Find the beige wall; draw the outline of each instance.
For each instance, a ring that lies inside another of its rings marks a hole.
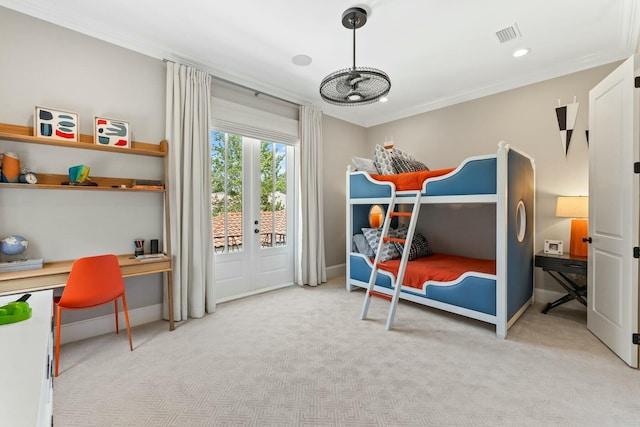
[[[568,241],[569,220],[554,218],[555,195],[587,194],[587,149],[584,133],[587,121],[588,90],[614,68],[613,64],[366,129],[329,116],[323,118],[324,148],[324,208],[326,260],[331,271],[339,271],[345,263],[345,170],[352,156],[373,156],[373,145],[392,137],[397,146],[413,153],[432,168],[455,166],[466,156],[495,152],[497,141],[503,139],[534,156],[537,167],[537,249],[541,249],[544,238]],[[31,123],[35,104],[79,112],[82,133],[92,133],[91,119],[95,114],[130,120],[134,139],[156,143],[164,136],[164,65],[160,61],[0,7],[0,122],[27,125]],[[148,204],[161,206],[159,201],[140,198],[123,202],[114,194],[101,196],[85,195],[81,204],[68,192],[31,192],[25,199],[24,192],[4,192],[0,208],[0,234],[24,233],[32,242],[30,256],[48,259],[63,259],[110,248],[118,252],[130,251],[130,240],[142,234],[155,237],[162,228],[160,215],[146,214]],[[58,173],[72,164],[84,163],[92,166],[92,174],[108,176],[130,175],[137,170],[155,174],[157,167],[146,171],[140,162],[129,164],[81,155],[75,149],[72,155],[46,147],[23,151],[29,167],[51,173]],[[562,154],[554,110],[558,98],[569,103],[575,94],[581,104],[575,135],[567,158]],[[117,230],[96,222],[104,209],[112,209],[124,203],[129,205]],[[156,303],[161,299],[156,289],[140,285],[136,304],[136,287],[132,287],[132,306]],[[72,219],[79,215],[90,219],[82,226]],[[15,150],[14,146],[3,142],[0,151]],[[38,219],[43,210],[49,214],[45,220]],[[130,279],[135,283],[155,279]],[[394,108],[392,98],[387,108]]]
[[[130,121],[133,140],[159,144],[165,133],[165,67],[161,60],[157,60],[25,15],[0,7],[0,122],[32,127],[35,105],[79,113],[81,134],[93,134],[93,115]],[[105,192],[3,189],[0,201],[0,237],[16,233],[29,239],[28,257],[52,261],[102,253],[133,253],[133,239],[137,237],[162,239],[162,194]],[[120,154],[0,141],[0,152],[16,151],[23,165],[41,173],[66,174],[69,167],[78,164],[89,165],[92,176],[150,178],[162,178],[162,159],[140,156],[124,156]],[[158,304],[163,300],[160,274],[127,279],[127,297],[131,309]],[[111,312],[112,308],[106,306],[92,310],[65,313],[64,322]]]
[[[465,157],[496,152],[498,141],[503,140],[527,153],[535,159],[536,175],[536,229],[535,250],[541,250],[545,239],[563,240],[568,247],[571,219],[555,218],[555,204],[557,196],[588,194],[588,147],[585,134],[588,124],[588,91],[616,67],[617,63],[603,66],[445,108],[365,129],[369,153],[373,156],[373,146],[392,136],[396,147],[412,153],[432,169],[457,166]],[[563,104],[573,102],[574,95],[580,104],[577,121],[567,156],[563,151],[555,111],[559,98]],[[536,271],[536,288],[558,290],[558,286],[539,271]],[[392,98],[388,104],[392,109]]]
[[[368,150],[365,135],[365,128],[329,116],[323,115],[323,141],[324,145],[323,156],[324,171],[323,182],[324,216],[326,264],[328,268],[328,273],[330,277],[336,274],[344,274],[344,266],[346,258],[345,236],[346,204],[346,170],[351,161],[351,156],[367,156]]]

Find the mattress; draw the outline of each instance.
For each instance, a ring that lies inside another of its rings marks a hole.
[[[417,258],[411,261],[407,262],[403,284],[405,286],[422,289],[424,283],[428,281],[445,282],[451,282],[456,280],[463,274],[467,272],[474,272],[496,275],[496,264],[495,260],[486,260],[438,253],[434,253],[432,256]],[[396,275],[400,264],[400,258],[386,261],[380,263],[378,267],[382,270],[388,271]]]
[[[382,175],[370,174],[371,178],[377,181],[390,182],[394,183],[397,191],[414,190],[421,190],[424,182],[427,179],[445,175],[455,170],[455,168],[449,168],[445,169],[428,171],[421,171],[402,173],[391,175]]]

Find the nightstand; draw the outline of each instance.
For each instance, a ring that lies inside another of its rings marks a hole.
[[[545,314],[551,309],[574,299],[587,306],[587,286],[580,286],[566,274],[577,274],[587,277],[587,257],[573,256],[569,254],[555,255],[545,253],[541,251],[535,255],[535,266],[540,267],[559,283],[562,287],[568,291],[568,294],[554,301],[547,304],[541,312]]]

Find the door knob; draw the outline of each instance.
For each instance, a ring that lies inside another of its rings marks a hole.
[[[260,230],[256,228],[255,230],[254,228],[254,233],[256,233],[256,234],[260,232]]]
[[[588,238],[582,238],[582,240],[583,242],[592,243],[592,238],[590,237],[586,237]]]

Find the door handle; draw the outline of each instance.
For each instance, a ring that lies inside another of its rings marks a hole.
[[[592,243],[592,238],[590,237],[584,238],[583,236],[582,241],[582,242],[591,243]]]
[[[254,233],[256,233],[256,234],[260,232],[260,230],[256,228],[255,230],[254,228]]]

